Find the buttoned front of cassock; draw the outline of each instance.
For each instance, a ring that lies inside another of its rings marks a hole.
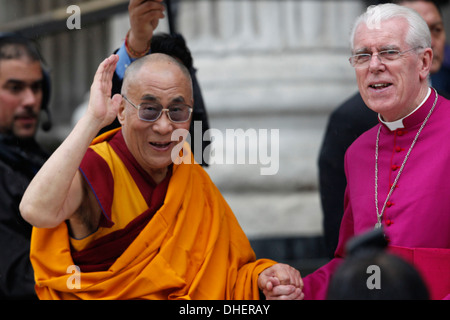
[[[392,226],[394,222],[395,206],[395,194],[397,194],[396,190],[400,187],[399,183],[395,184],[393,192],[387,202],[386,199],[387,196],[396,179],[400,172],[400,169],[404,161],[408,151],[411,146],[412,142],[408,134],[407,136],[408,130],[404,129],[396,129],[388,134],[393,141],[393,146],[390,159],[391,159],[389,174],[389,180],[388,189],[379,191],[381,193],[379,197],[379,208],[382,208],[385,201],[386,201],[385,210],[383,214],[382,221],[386,229]],[[386,236],[388,243],[391,243],[390,238]]]

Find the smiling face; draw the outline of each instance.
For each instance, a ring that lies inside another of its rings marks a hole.
[[[382,63],[377,57],[373,56],[367,68],[355,69],[358,86],[362,97],[368,107],[382,116],[385,121],[395,121],[407,115],[415,109],[426,96],[428,88],[427,79],[431,65],[432,57],[432,51],[430,47],[425,49],[413,50],[400,56],[398,60]],[[370,28],[363,22],[357,27],[354,38],[354,53],[376,53],[389,49],[404,51],[412,49],[405,41],[408,30],[407,20],[403,18],[394,18],[380,23],[380,27]]]
[[[138,110],[123,99],[118,118],[122,125],[123,135],[128,148],[139,164],[154,178],[156,182],[165,176],[168,167],[172,162],[172,150],[180,141],[171,141],[173,132],[178,129],[184,129],[188,133],[190,121],[182,123],[174,123],[169,120],[165,111],[156,122],[147,122],[139,119]],[[138,71],[131,75],[132,79],[124,83],[126,96],[134,105],[139,105],[144,102],[156,102],[166,108],[174,103],[184,103],[193,106],[190,81],[177,64],[167,60],[147,61]]]

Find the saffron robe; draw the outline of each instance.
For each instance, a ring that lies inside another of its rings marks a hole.
[[[162,206],[171,175],[171,165],[166,176],[157,186],[149,174],[143,170],[134,158],[126,146],[121,130],[116,130],[117,134],[112,134],[108,142],[97,143],[88,149],[80,166],[80,170],[95,196],[101,208],[101,214],[98,231],[82,239],[70,238],[72,249],[72,257],[76,265],[83,271],[89,272],[107,270],[136,237],[158,209]]]
[[[414,147],[387,205],[382,222],[391,251],[398,254],[416,267],[422,275],[427,284],[432,299],[440,299],[449,298],[450,290],[450,145],[450,102],[439,95],[435,108]],[[378,176],[378,206],[381,210],[393,182],[417,132],[431,109],[435,99],[435,93],[433,89],[431,94],[421,107],[403,120],[403,128],[392,131],[385,125],[380,123],[359,137],[349,148],[345,157],[345,168],[348,185],[346,189],[344,203],[344,215],[341,223],[339,242],[334,258],[326,265],[304,278],[304,287],[305,299],[325,299],[329,282],[333,273],[345,255],[345,244],[352,237],[372,229],[377,221],[375,202],[375,148],[378,130],[381,125],[379,145]]]
[[[264,259],[257,260],[248,240],[231,210],[217,188],[212,182],[206,172],[197,164],[190,164],[194,157],[191,156],[173,167],[164,202],[137,236],[117,259],[105,271],[77,272],[71,252],[70,239],[66,222],[53,229],[33,228],[30,257],[35,273],[36,291],[40,299],[259,299],[259,290],[257,284],[258,274],[276,262]],[[122,181],[127,172],[120,174],[115,169],[123,166],[123,163],[107,142],[115,132],[111,132],[98,138],[92,147],[97,150],[100,145],[99,154],[112,166],[111,175],[115,186],[124,182],[135,191],[134,181]],[[120,203],[123,195],[115,193],[111,198]],[[113,219],[102,227],[109,228],[115,221],[113,212]],[[135,199],[142,205],[139,194]]]

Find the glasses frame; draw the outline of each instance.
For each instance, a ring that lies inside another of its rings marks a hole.
[[[403,51],[392,49],[382,50],[382,51],[375,53],[364,53],[352,55],[349,59],[350,64],[355,68],[359,69],[368,67],[374,55],[375,56],[376,56],[380,62],[380,63],[385,64],[389,64],[389,62],[398,60],[399,58],[405,54],[414,50],[421,49],[423,47],[419,46]],[[386,59],[379,55],[388,52],[395,52],[396,54],[396,58],[392,59]],[[360,65],[356,64],[353,60],[357,57],[369,57],[370,59]]]
[[[189,116],[186,120],[182,121],[174,121],[170,116],[170,109],[164,108],[162,109],[156,119],[152,120],[145,119],[141,118],[139,111],[141,108],[141,104],[137,105],[130,101],[126,96],[122,94],[123,99],[129,103],[131,105],[138,110],[138,116],[140,120],[147,122],[155,122],[160,119],[163,112],[166,112],[167,117],[171,122],[176,123],[185,123],[189,121],[191,117],[193,110],[192,106],[186,104],[180,103],[176,103],[179,105],[184,105],[188,107],[189,109]]]

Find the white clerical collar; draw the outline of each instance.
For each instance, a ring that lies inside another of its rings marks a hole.
[[[380,114],[378,114],[378,118],[381,123],[382,123],[392,131],[396,131],[395,130],[404,128],[403,120],[411,115],[419,109],[426,101],[429,97],[431,93],[431,89],[429,86],[428,91],[428,92],[426,96],[422,102],[420,103],[418,107],[409,114],[406,116],[398,120],[391,122],[387,122],[382,119]]]

